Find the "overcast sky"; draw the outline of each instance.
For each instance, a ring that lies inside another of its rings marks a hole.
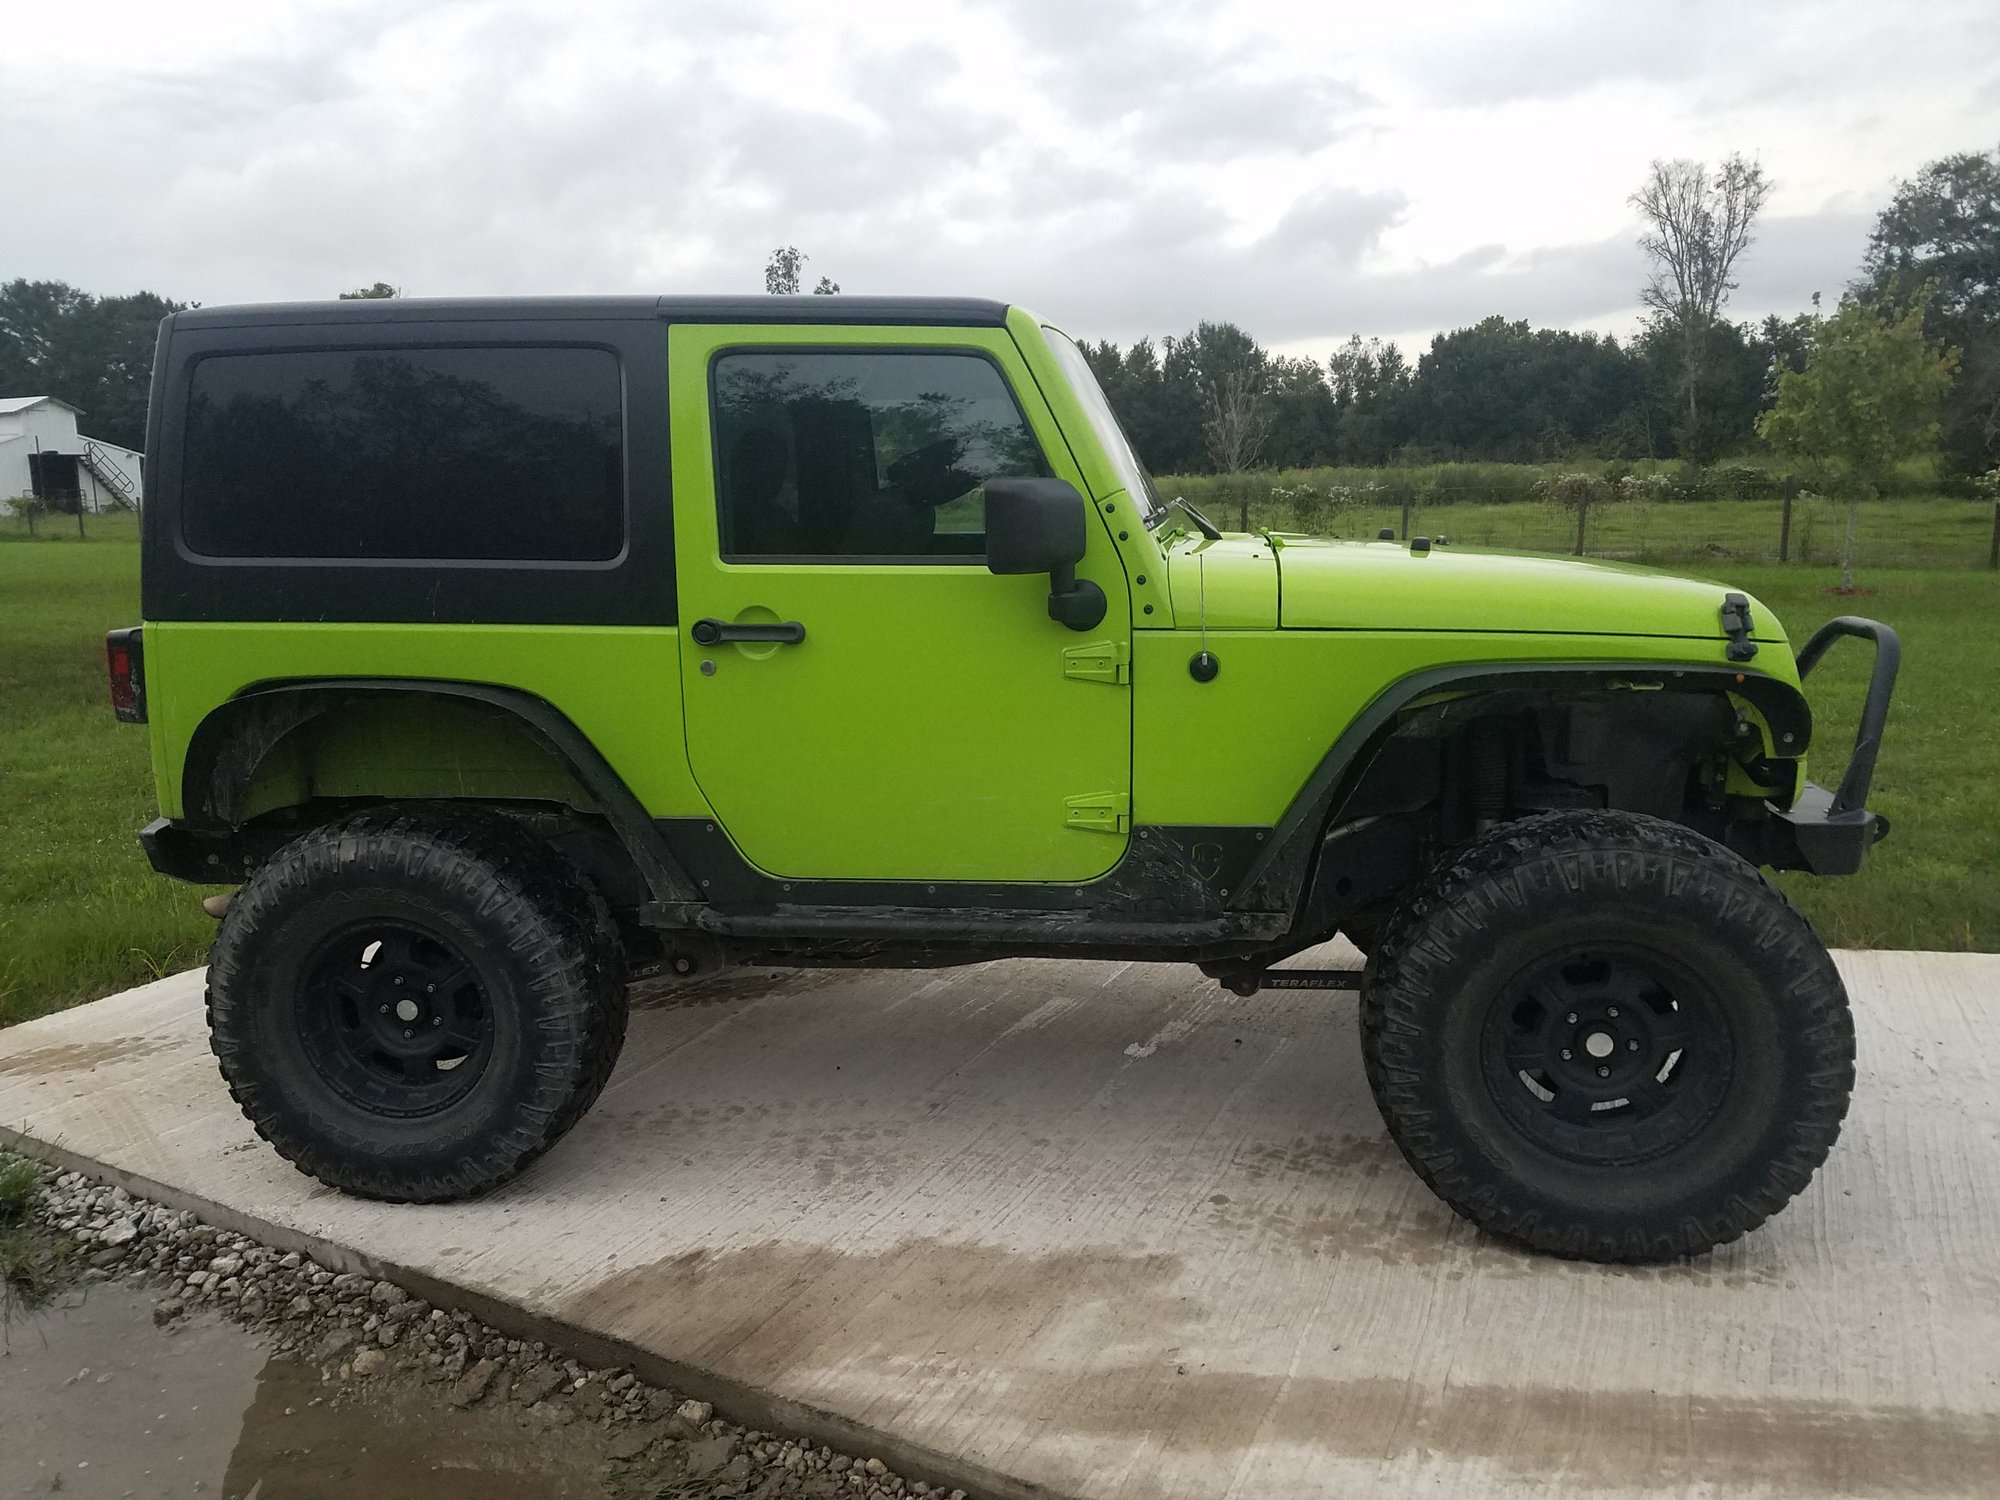
[[[468,0],[53,0],[0,18],[0,278],[60,279],[96,293],[144,289],[203,303],[317,297],[384,278],[413,294],[756,290],[771,247],[792,242],[849,291],[978,294],[1022,302],[1083,335],[1123,340],[1227,317],[1275,346],[1319,354],[1352,331],[1415,341],[1495,312],[1544,324],[1628,332],[1643,268],[1628,198],[1653,157],[1755,154],[1777,182],[1731,313],[1795,312],[1846,284],[1892,183],[1940,154],[2000,145],[2000,7],[1991,0],[1536,0],[1532,3],[1175,3],[1171,0],[815,0]]]

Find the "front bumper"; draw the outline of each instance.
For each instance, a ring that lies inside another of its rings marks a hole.
[[[1865,807],[1900,663],[1900,642],[1895,630],[1879,622],[1856,616],[1841,616],[1829,622],[1813,634],[1796,658],[1801,685],[1837,639],[1848,637],[1870,640],[1876,654],[1852,752],[1838,787],[1831,790],[1808,781],[1789,809],[1771,808],[1765,863],[1781,869],[1798,869],[1821,875],[1850,875],[1859,871],[1870,848],[1889,833],[1889,820]]]

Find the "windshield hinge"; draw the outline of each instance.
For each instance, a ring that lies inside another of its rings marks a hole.
[[[1064,650],[1064,675],[1068,678],[1112,684],[1127,684],[1130,679],[1130,647],[1124,643],[1105,641],[1070,647]]]
[[[1085,795],[1066,799],[1066,825],[1075,829],[1115,834],[1127,832],[1130,828],[1129,793],[1118,792]]]

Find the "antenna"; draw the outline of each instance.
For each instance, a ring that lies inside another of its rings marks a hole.
[[[1212,682],[1219,673],[1219,660],[1208,650],[1207,635],[1205,575],[1205,544],[1204,550],[1197,553],[1200,631],[1201,649],[1189,661],[1188,667],[1190,674],[1198,683]]]
[[[1205,551],[1197,555],[1198,571],[1199,615],[1201,648],[1203,653],[1207,653],[1205,574]]]

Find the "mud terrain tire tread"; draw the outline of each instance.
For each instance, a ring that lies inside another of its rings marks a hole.
[[[1364,972],[1359,1011],[1366,1074],[1393,1140],[1420,1177],[1457,1212],[1495,1235],[1559,1256],[1610,1262],[1656,1262],[1701,1252],[1736,1239],[1774,1215],[1806,1187],[1836,1141],[1854,1083],[1854,1029],[1846,991],[1830,956],[1802,914],[1750,863],[1682,825],[1636,813],[1557,812],[1511,822],[1443,858],[1394,911]],[[1715,934],[1756,980],[1757,1004],[1775,1008],[1775,1089],[1755,1147],[1721,1178],[1695,1162],[1681,1167],[1643,1211],[1593,1212],[1586,1202],[1538,1191],[1495,1158],[1501,1154],[1443,1081],[1439,1035],[1451,1007],[1486,1003],[1459,995],[1481,958],[1512,934],[1593,899]]]
[[[236,892],[220,923],[210,955],[205,997],[211,1044],[232,1095],[260,1136],[300,1169],[347,1194],[396,1202],[446,1202],[474,1197],[512,1179],[568,1132],[603,1091],[622,1047],[628,1015],[624,953],[610,911],[594,886],[552,847],[503,814],[486,809],[407,804],[370,809],[313,829],[278,851]],[[324,1106],[273,1051],[273,1023],[283,1019],[268,993],[271,966],[295,947],[286,926],[326,895],[360,886],[417,891],[460,912],[488,938],[487,956],[506,968],[526,1013],[519,1016],[520,1066],[477,1085],[484,1122],[478,1130],[448,1130],[433,1144],[394,1137],[358,1111]]]

